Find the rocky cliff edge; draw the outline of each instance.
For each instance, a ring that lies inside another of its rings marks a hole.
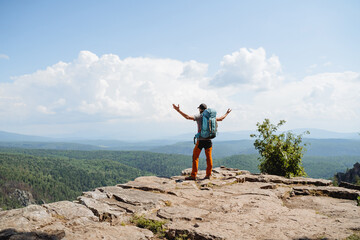
[[[133,181],[115,186],[101,187],[89,192],[84,192],[75,202],[65,201],[41,205],[32,205],[24,208],[0,212],[0,239],[103,239],[124,239],[128,240],[153,239],[298,239],[345,239],[352,235],[360,234],[360,209],[356,200],[360,195],[360,191],[332,186],[331,181],[321,179],[301,178],[293,178],[289,179],[277,176],[251,174],[247,171],[222,167],[213,169],[213,178],[209,180],[202,180],[205,173],[200,171],[198,181],[185,181],[184,178],[192,169],[183,170],[183,176],[164,178],[152,176],[138,178]],[[162,225],[162,231],[150,230],[138,226],[148,227],[149,223]],[[139,218],[144,222],[139,225]]]

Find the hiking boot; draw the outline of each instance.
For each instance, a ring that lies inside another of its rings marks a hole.
[[[209,179],[210,180],[211,179],[211,175],[207,176],[206,175],[204,179]]]
[[[196,180],[196,177],[190,176],[186,177],[185,176],[185,180]]]

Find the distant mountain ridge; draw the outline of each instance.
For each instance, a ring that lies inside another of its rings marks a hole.
[[[308,135],[303,136],[307,138],[318,139],[360,139],[359,133],[353,132],[348,133],[336,132],[326,130],[310,128],[309,129],[303,128],[297,128],[299,129],[285,130],[279,130],[279,132],[285,132],[290,131],[298,135],[308,131],[311,133]],[[252,130],[243,130],[245,131],[222,132],[218,132],[216,139],[219,141],[245,140],[253,139],[249,136],[252,134],[256,134],[256,130],[250,131]],[[173,137],[180,141],[191,140],[191,137],[195,134],[191,133],[187,133]]]
[[[13,133],[2,131],[0,131],[0,141],[5,142],[10,142],[29,141],[38,141],[36,142],[43,141],[49,141],[53,139],[51,138],[37,136],[34,136],[21,134]]]
[[[157,143],[161,143],[168,142],[173,143],[181,141],[191,141],[193,137],[194,133],[186,133],[179,135],[166,137],[158,139],[154,138],[153,140],[141,141],[127,141],[116,139],[91,139],[69,138],[58,138],[29,135],[17,133],[13,133],[4,131],[0,131],[0,141],[4,142],[15,141],[34,141],[38,142],[42,141],[61,142],[70,142],[83,143],[92,145],[96,145],[96,142],[106,142],[111,145],[115,142],[121,142],[124,144],[132,144],[140,142],[145,143],[148,145],[154,145]],[[340,132],[336,132],[319,129],[311,129],[300,128],[298,129],[288,130],[300,135],[306,131],[310,131],[310,135],[304,135],[308,138],[321,139],[360,139],[359,133],[355,132],[344,133]],[[216,139],[219,141],[245,140],[249,140],[251,139],[250,135],[256,133],[256,131],[250,130],[243,130],[245,131],[219,132]]]
[[[177,154],[192,155],[192,150],[194,145],[192,139],[180,140],[181,138],[135,142],[128,142],[117,140],[78,140],[49,138],[16,134],[4,132],[0,132],[0,147],[15,148],[38,149],[82,150],[105,150],[148,151],[158,153]],[[356,135],[346,134],[342,135],[334,132],[332,136],[337,136],[350,137],[345,139],[337,138],[308,138],[313,136],[305,135],[303,139],[303,143],[309,143],[305,156],[360,156],[360,136],[356,138],[349,138]],[[258,154],[254,148],[253,143],[254,139],[228,140],[226,136],[231,136],[223,133],[213,140],[214,144],[213,157],[218,158],[241,154]],[[320,130],[316,131],[313,130],[315,137],[324,131]],[[302,128],[294,131],[299,133],[303,132]],[[250,132],[242,132],[243,136]],[[236,132],[232,136],[236,136]]]
[[[305,137],[315,139],[356,139],[360,140],[360,136],[359,133],[353,132],[346,133],[329,131],[320,129],[314,129],[312,128],[308,129],[303,128],[299,129],[295,129],[291,131],[295,132],[293,133],[300,134],[306,131],[309,131],[310,133],[309,135],[305,135]]]

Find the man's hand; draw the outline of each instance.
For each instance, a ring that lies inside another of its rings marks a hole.
[[[195,120],[195,118],[184,113],[180,110],[180,107],[178,103],[177,107],[174,103],[173,106],[173,108],[178,112],[186,119],[191,120]]]
[[[173,106],[173,108],[177,111],[179,112],[180,111],[180,107],[178,103],[177,107],[174,103]]]
[[[225,119],[226,117],[232,110],[229,108],[227,111],[222,117],[216,118],[217,121],[221,121]]]

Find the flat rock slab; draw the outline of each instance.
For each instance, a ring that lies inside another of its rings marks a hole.
[[[92,211],[95,216],[99,217],[100,222],[101,221],[111,221],[116,218],[126,213],[126,210],[116,205],[111,205],[109,204],[105,201],[101,201],[94,199],[81,196],[81,197],[78,198],[79,202],[85,206]]]
[[[152,207],[154,208],[161,204],[162,204],[167,200],[169,199],[166,195],[162,194],[132,189],[124,189],[122,193],[121,194],[115,193],[113,195],[116,200],[129,204],[136,206],[142,206],[145,208]]]
[[[174,207],[168,207],[160,209],[157,214],[158,217],[170,220],[172,221],[177,220],[185,220],[189,221],[194,220],[203,220],[206,215],[210,213],[209,211],[197,208],[188,207],[182,206],[178,206]]]
[[[88,208],[86,207],[73,202],[67,201],[60,201],[62,202],[57,202],[43,205],[44,209],[45,207],[49,213],[59,218],[66,220],[70,220],[78,218],[83,217],[94,219],[94,215],[92,211]]]
[[[115,240],[143,240],[152,239],[155,235],[149,230],[127,225],[128,226],[111,226],[107,224],[103,223],[96,224],[90,225],[84,229],[79,229],[77,232],[67,233],[64,239],[68,240],[69,238],[74,240],[78,239],[85,240],[94,239],[94,240],[98,239]]]
[[[152,176],[141,177],[127,183],[114,186],[102,187],[83,193],[76,202],[63,201],[40,206],[32,205],[25,208],[6,211],[0,211],[0,236],[10,236],[17,240],[29,236],[36,240],[40,236],[56,239],[135,239],[158,240],[159,236],[154,235],[151,231],[134,226],[131,220],[135,215],[155,221],[165,221],[167,239],[229,239],[285,239],[345,239],[353,234],[360,234],[360,209],[355,200],[360,195],[359,191],[331,186],[331,181],[321,179],[299,178],[287,178],[271,175],[251,174],[246,171],[223,167],[214,169],[210,180],[200,179],[205,175],[205,171],[199,171],[199,181],[186,181],[184,176],[175,176],[169,179]],[[182,172],[188,175],[189,169]]]
[[[131,188],[146,191],[150,191],[164,193],[175,195],[177,194],[174,192],[175,188],[175,180],[165,178],[161,178],[152,176],[148,176],[146,177],[141,177],[137,178],[133,181],[131,181],[125,184],[118,184],[117,187],[122,187],[120,188],[126,189]]]
[[[129,225],[124,226],[120,225],[114,226],[106,222],[99,222],[97,217],[93,215],[92,211],[85,206],[80,204],[65,201],[49,204],[43,206],[31,205],[24,208],[0,212],[0,235],[1,239],[36,239],[59,239],[74,240],[103,239],[115,240],[119,239],[124,240],[140,240],[151,239],[154,235],[151,231],[133,226]]]
[[[291,185],[307,185],[324,186],[328,186],[332,185],[332,181],[323,179],[303,178],[298,177],[296,178],[287,178],[279,176],[271,175],[263,175],[259,174],[259,175],[250,174],[247,174],[243,175],[238,175],[237,178],[239,182],[260,182],[275,183]]]
[[[290,198],[283,202],[290,209],[310,209],[315,211],[319,214],[335,218],[340,221],[344,221],[352,219],[359,219],[360,213],[360,207],[356,207],[356,202],[342,199],[338,199],[322,196],[297,196]]]
[[[295,194],[298,195],[312,195],[323,196],[327,196],[335,198],[345,199],[356,200],[359,196],[360,198],[360,191],[339,187],[316,187],[306,186],[302,186],[300,187],[294,187],[293,189]]]
[[[52,215],[48,213],[47,209],[41,206],[35,205],[31,205],[24,208],[5,211],[0,211],[0,230],[12,228],[18,231],[23,231],[27,232],[32,230],[34,225],[40,223],[45,225],[50,224],[56,220]]]
[[[232,178],[238,175],[247,174],[251,174],[249,171],[236,169],[235,168],[217,167],[218,168],[213,168],[212,172],[212,176],[216,178],[220,178],[224,179],[228,178]],[[192,174],[191,173],[193,169],[189,168],[184,170],[183,169],[182,174],[183,176]],[[207,171],[201,170],[199,171],[198,172],[198,177],[201,178],[205,177]]]

